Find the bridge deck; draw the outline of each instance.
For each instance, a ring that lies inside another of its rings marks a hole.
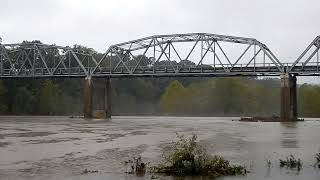
[[[126,68],[122,67],[115,70],[110,68],[102,68],[98,71],[91,74],[92,77],[141,77],[146,76],[161,77],[168,76],[172,77],[179,76],[196,76],[194,77],[203,76],[268,76],[278,76],[284,73],[279,71],[277,67],[273,66],[255,67],[246,67],[243,65],[245,67],[233,67],[231,70],[223,67],[212,67],[214,66],[199,67],[189,66],[172,68],[171,66],[160,67],[154,68],[151,66],[147,66],[143,68],[137,68],[134,72],[130,72],[126,70]],[[39,68],[34,71],[29,71],[27,70],[21,71],[17,74],[13,72],[9,69],[4,69],[0,74],[0,78],[20,78],[53,77],[87,77],[86,73],[79,67],[77,68],[72,68],[67,70],[63,68],[55,69],[54,74],[48,72],[47,69]],[[320,75],[320,66],[297,66],[292,69],[291,73],[296,75],[305,76],[313,75],[318,76]],[[92,71],[94,67],[86,68],[88,72]],[[52,72],[54,69],[48,69]]]

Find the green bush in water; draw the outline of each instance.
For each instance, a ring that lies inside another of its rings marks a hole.
[[[287,167],[293,169],[293,168],[297,168],[298,172],[301,169],[302,165],[302,163],[300,159],[296,159],[293,155],[290,155],[290,156],[285,159],[286,160],[279,159],[280,163],[280,167]]]
[[[133,158],[133,160],[131,160],[125,161],[125,165],[129,165],[131,169],[132,170],[128,171],[126,172],[130,174],[135,174],[139,176],[143,176],[146,172],[146,167],[148,163],[144,163],[142,160],[141,156],[137,157],[139,158]]]
[[[320,163],[320,153],[317,153],[316,156],[317,163]]]
[[[235,165],[231,165],[229,161],[220,156],[212,156],[207,153],[206,149],[201,146],[196,140],[198,136],[194,135],[190,138],[186,138],[183,136],[176,135],[178,136],[178,141],[171,145],[169,150],[165,155],[164,153],[165,158],[164,162],[156,166],[151,168],[151,171],[155,173],[165,173],[169,175],[205,175],[213,177],[216,177],[228,175],[244,175],[248,172],[245,166]]]
[[[314,164],[318,166],[319,169],[320,167],[320,153],[317,153],[315,156],[316,160],[316,164]]]

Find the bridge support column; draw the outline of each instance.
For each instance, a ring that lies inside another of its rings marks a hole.
[[[84,87],[84,118],[92,118],[92,114],[93,110],[92,105],[92,81],[91,77],[87,77],[85,78]]]
[[[106,81],[98,79],[91,79],[91,77],[87,77],[85,80],[84,89],[84,118],[98,118],[100,119],[111,118],[111,104],[110,87],[111,85],[109,77]]]
[[[111,108],[111,82],[110,78],[107,78],[104,94],[105,94],[104,106],[106,117],[107,118],[111,118],[111,111],[112,113]]]
[[[280,116],[282,121],[293,121],[297,120],[297,102],[296,83],[296,76],[295,76],[288,73],[281,75],[281,92],[280,96],[281,100],[281,105]]]

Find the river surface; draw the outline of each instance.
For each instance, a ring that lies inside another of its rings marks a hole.
[[[155,164],[161,160],[163,149],[175,139],[177,133],[188,136],[194,133],[198,135],[200,141],[207,149],[210,154],[222,155],[233,163],[245,164],[251,172],[245,176],[229,177],[220,178],[224,180],[234,180],[241,179],[252,180],[275,179],[290,180],[295,179],[320,180],[320,170],[314,167],[316,153],[320,151],[320,119],[308,119],[304,122],[289,123],[269,122],[246,122],[232,121],[239,118],[187,117],[114,117],[110,120],[86,120],[79,118],[57,117],[2,117],[0,119],[0,179],[35,179],[58,180],[62,179],[73,180],[91,179],[95,180],[116,179],[151,179],[150,174],[140,178],[123,172],[128,171],[123,162],[140,155],[145,162]],[[279,158],[283,159],[291,154],[303,161],[303,167],[301,171],[292,170],[279,167]],[[93,170],[98,170],[98,173],[81,175],[84,169]],[[161,176],[157,179],[178,179],[173,177]],[[178,178],[179,179],[192,179],[197,180],[203,178],[197,177]],[[271,160],[271,166],[267,167],[267,160]]]

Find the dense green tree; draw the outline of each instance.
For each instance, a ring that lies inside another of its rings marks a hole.
[[[0,114],[2,114],[6,113],[6,112],[8,108],[8,107],[5,101],[5,97],[4,97],[7,91],[7,90],[2,81],[0,79]]]
[[[212,109],[212,111],[219,113],[223,115],[231,114],[246,113],[251,106],[251,108],[255,108],[255,105],[254,94],[251,94],[251,92],[245,82],[240,80],[241,79],[229,78],[216,78],[213,83],[212,94],[210,102]],[[250,104],[248,104],[248,101],[251,101]]]
[[[234,116],[265,115],[277,114],[278,110],[274,109],[279,107],[279,97],[278,95],[279,91],[274,88],[270,88],[263,86],[263,83],[257,83],[258,80],[250,78],[215,78],[205,82],[195,83],[191,84],[184,88],[181,83],[174,81],[170,84],[161,98],[160,102],[162,111],[167,114],[176,115],[194,115],[207,116],[205,115],[214,116]]]
[[[36,101],[36,97],[33,93],[33,92],[29,90],[25,87],[19,87],[17,91],[17,93],[14,99],[13,105],[13,109],[12,109],[15,115],[16,114],[23,115],[34,114],[35,110]]]
[[[302,116],[309,117],[319,117],[320,115],[320,88],[319,86],[315,86],[304,84],[299,89],[298,94],[299,110],[302,115]]]
[[[175,80],[168,86],[165,92],[161,97],[160,104],[162,110],[167,114],[182,114],[184,113],[186,109],[184,108],[188,106],[188,94],[186,90],[182,84],[179,81]]]
[[[209,106],[210,101],[210,98],[209,98],[212,94],[210,90],[210,84],[207,82],[202,82],[198,83],[193,83],[188,86],[187,85],[186,91],[187,89],[188,103],[186,107],[185,112],[187,112],[190,114],[202,114],[202,116],[210,115],[210,113],[209,113],[211,109]]]
[[[42,84],[39,95],[39,113],[43,115],[53,115],[55,114],[58,107],[57,105],[59,104],[59,97],[61,93],[61,92],[57,84],[55,84],[50,80],[45,80]]]
[[[83,102],[82,104],[83,96],[83,80],[77,79],[59,79],[54,81],[56,83],[55,84],[59,85],[60,93],[58,99],[58,106],[56,110],[55,114],[60,115],[79,115],[83,113]]]

